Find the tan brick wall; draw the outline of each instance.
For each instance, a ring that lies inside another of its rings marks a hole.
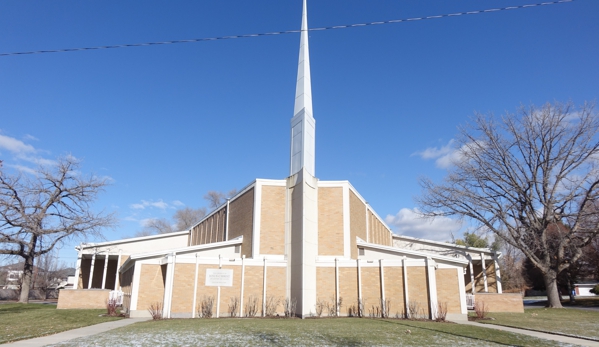
[[[173,292],[171,304],[171,313],[191,313],[192,311],[195,270],[195,264],[175,264],[173,286]]]
[[[105,309],[110,290],[95,289],[87,290],[89,289],[67,290],[59,290],[59,296],[57,305],[57,309]]]
[[[429,308],[428,291],[427,284],[426,267],[422,266],[417,267],[411,266],[407,267],[408,283],[408,296],[410,302],[418,303],[420,308],[426,317],[429,317]]]
[[[233,285],[230,287],[221,287],[220,313],[220,317],[229,317],[229,306],[231,303],[231,298],[236,298],[239,300],[240,296],[241,272],[241,266],[222,266],[222,269],[229,269],[233,270]],[[236,311],[239,313],[239,310]],[[205,282],[201,283],[204,284]]]
[[[380,307],[381,292],[380,285],[380,269],[377,267],[361,267],[362,291],[362,296],[365,306],[365,312],[367,313],[373,306]]]
[[[272,297],[279,302],[276,312],[280,315],[284,315],[283,301],[286,297],[287,293],[286,288],[287,279],[286,272],[287,269],[284,267],[267,267],[267,283],[266,290],[267,298]]]
[[[317,300],[322,300],[334,303],[335,299],[335,267],[317,267],[316,272],[316,294]]]
[[[254,204],[254,188],[252,188],[235,200],[230,203],[229,222],[229,239],[233,239],[239,236],[243,236],[242,251],[241,255],[245,255],[247,257],[251,257],[252,251],[253,218]]]
[[[369,218],[369,222],[368,227],[369,237],[368,241],[372,243],[388,246],[392,246],[392,239],[389,230],[385,226],[370,210],[368,213]]]
[[[198,265],[198,286],[196,300],[196,307],[194,308],[196,315],[203,299],[207,297],[212,297],[214,301],[213,312],[215,314],[216,310],[217,287],[205,286],[206,276],[206,269],[216,269],[219,267],[216,265]],[[188,308],[185,312],[190,313],[190,309],[192,305],[193,297],[193,280],[195,276],[195,264],[188,264],[192,265],[193,269],[191,275],[190,274],[192,285],[192,293],[189,297],[188,302]]]
[[[258,311],[257,315],[261,315],[262,309],[263,283],[263,266],[246,266],[245,269],[244,304],[243,311],[245,313],[249,298],[253,297],[257,299],[257,303]]]
[[[343,188],[338,187],[332,188],[319,188],[318,193],[318,255],[337,255],[341,256],[344,254],[343,233]]]
[[[365,206],[362,202],[356,195],[351,189],[349,193],[350,207],[350,240],[351,258],[356,260],[358,256],[358,252],[356,244],[356,236],[364,240],[367,240],[366,229],[366,221]]]
[[[347,315],[348,308],[352,305],[357,305],[358,295],[357,272],[357,267],[350,268],[344,267],[339,267],[339,287],[340,297],[342,300],[342,307],[340,311],[340,315]]]
[[[199,224],[193,227],[190,234],[189,245],[195,245],[205,244],[224,241],[226,220],[226,205]]]
[[[142,264],[141,268],[139,290],[137,306],[137,310],[146,310],[152,304],[159,303],[163,304],[164,294],[164,279],[166,275],[166,265]]]
[[[262,186],[262,196],[260,238],[260,254],[284,254],[285,240],[285,196],[286,188],[277,186]]]
[[[389,301],[389,314],[393,316],[397,313],[397,314],[401,314],[405,312],[404,296],[403,287],[403,267],[392,267],[384,266],[385,292],[385,299]]]
[[[504,293],[500,294],[494,293],[475,293],[475,301],[479,303],[482,302],[487,306],[490,312],[509,312],[522,313],[524,312],[522,295],[519,293]]]
[[[446,302],[448,313],[454,313],[461,314],[460,290],[459,292],[458,272],[456,269],[437,269],[435,273],[437,286],[437,301],[441,304]]]

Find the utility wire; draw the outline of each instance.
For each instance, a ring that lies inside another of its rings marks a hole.
[[[278,35],[296,33],[300,33],[302,30],[290,30],[286,31],[282,31],[254,34],[250,34],[204,38],[200,38],[181,40],[128,44],[101,46],[77,48],[72,48],[52,50],[45,50],[22,52],[0,53],[0,56],[9,56],[65,52],[82,51],[106,49],[136,47],[198,42],[233,39],[266,36]],[[310,31],[318,31],[377,25],[417,21],[419,20],[436,19],[442,18],[502,11],[528,8],[549,5],[559,4],[572,2],[576,0],[558,0],[554,1],[539,3],[488,9],[429,16],[373,22],[314,28],[307,29]]]

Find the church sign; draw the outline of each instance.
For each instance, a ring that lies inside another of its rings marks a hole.
[[[227,286],[229,287],[233,285],[233,270],[229,269],[206,269],[206,277],[205,286]]]

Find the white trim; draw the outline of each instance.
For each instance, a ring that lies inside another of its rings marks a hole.
[[[336,315],[338,318],[340,313],[339,300],[339,272],[338,259],[335,259],[335,297]]]
[[[243,317],[243,302],[244,292],[245,262],[245,255],[242,255],[241,262],[241,270],[240,299],[239,318]]]
[[[460,301],[461,313],[463,314],[467,314],[467,306],[466,297],[465,282],[462,269],[458,268],[456,269],[458,276],[458,281],[459,289]]]
[[[480,255],[481,259],[482,270],[484,283],[484,292],[487,293],[488,293],[488,284],[486,268],[486,264],[484,256],[482,252]]]
[[[265,313],[266,307],[266,300],[267,292],[266,294],[267,286],[267,259],[263,257],[263,289],[262,308],[262,317],[266,317],[266,311]]]
[[[138,262],[134,265],[133,273],[131,299],[131,304],[130,311],[134,311],[137,310],[138,297],[139,293],[140,282],[141,274],[141,270],[142,264]]]
[[[437,318],[438,302],[437,294],[436,275],[435,262],[430,257],[426,257],[426,271],[428,280],[428,284],[429,304],[429,309],[430,319],[434,320]]]
[[[76,282],[73,289],[79,289],[78,287],[79,285],[79,277],[81,273],[81,268],[82,252],[79,248],[78,250],[78,256],[76,265],[75,280]],[[81,289],[83,289],[84,285],[83,280],[82,282],[82,287]]]
[[[198,278],[199,267],[198,258],[199,253],[196,253],[195,273],[194,280],[194,288],[192,304],[192,318],[195,318],[197,301]]]
[[[101,289],[105,289],[106,280],[107,274],[107,269],[108,265],[109,255],[106,253],[105,255],[103,272],[102,283]]]
[[[500,270],[499,265],[497,260],[498,258],[496,255],[493,260],[494,260],[495,273],[495,277],[496,283],[497,293],[501,294],[502,292],[502,287]]]
[[[385,289],[384,272],[383,259],[379,259],[380,275],[380,288],[381,294],[380,292],[381,298],[381,308],[383,312],[386,312]]]
[[[364,305],[364,303],[362,300],[362,289],[361,270],[360,259],[356,259],[357,268],[358,276],[358,303]],[[359,312],[361,310],[359,306],[358,308]]]
[[[408,279],[406,259],[405,256],[403,260],[402,258],[402,271],[403,279],[404,295],[404,299],[405,311],[404,312],[406,317],[411,318],[409,312],[409,300]]]
[[[120,249],[119,252],[117,260],[117,265],[115,273],[115,290],[121,290],[120,285],[119,269],[121,265],[122,256],[122,252]]]
[[[452,249],[461,250],[478,254],[480,253],[484,253],[489,255],[493,255],[494,251],[488,248],[477,248],[471,247],[452,244],[445,242],[436,241],[418,238],[402,235],[392,234],[393,239],[403,240],[409,242],[414,242],[433,245]],[[501,252],[496,252],[499,258],[501,256]]]
[[[122,239],[111,241],[96,243],[81,243],[80,246],[82,250],[97,247],[104,247],[110,245],[135,242],[141,241],[145,241],[154,239],[167,238],[171,238],[175,236],[181,236],[190,232],[186,230],[187,231],[182,231],[164,234],[154,235],[139,237],[132,238]]]
[[[365,242],[357,237],[357,246],[389,252],[395,253],[403,255],[408,255],[425,258],[429,257],[432,259],[452,263],[457,263],[463,267],[468,264],[468,261],[462,259],[444,256],[421,252],[380,245]]]
[[[95,252],[92,256],[90,271],[88,282],[88,288],[86,289],[92,289],[92,283],[94,271],[95,265],[96,254]]]
[[[221,290],[221,286],[218,286],[217,289],[217,295],[216,314],[216,318],[219,318],[220,316],[220,308]],[[218,258],[219,260],[219,264],[218,268],[221,269],[222,269],[222,259],[220,253]]]
[[[469,264],[468,262],[469,267],[471,282],[471,294],[473,294],[474,295],[476,291],[476,284],[473,269],[472,257],[470,256],[468,256]]]

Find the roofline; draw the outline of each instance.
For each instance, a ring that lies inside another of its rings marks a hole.
[[[429,244],[437,245],[448,248],[461,249],[461,250],[479,252],[488,253],[492,254],[496,253],[500,256],[501,252],[496,252],[488,248],[480,248],[458,245],[449,243],[418,238],[402,235],[393,234],[393,239],[403,239],[416,241]]]
[[[444,256],[428,253],[416,251],[402,249],[393,247],[380,245],[366,242],[360,239],[357,240],[357,245],[360,246],[387,251],[395,253],[410,255],[425,258],[432,258],[430,259],[460,264],[465,266],[469,264],[468,260]]]
[[[206,249],[224,247],[233,245],[242,244],[243,236],[240,236],[234,239],[226,241],[212,243],[199,245],[187,247],[172,249],[158,251],[143,253],[139,253],[131,255],[123,264],[119,269],[119,272],[122,272],[130,267],[127,265],[137,260],[160,256],[164,256],[175,253],[191,252]]]
[[[142,241],[154,239],[167,238],[187,234],[190,232],[187,230],[181,231],[169,233],[154,235],[138,237],[122,239],[97,243],[82,243],[74,248],[77,249],[75,250],[97,247],[105,246],[109,245],[125,243]]]

